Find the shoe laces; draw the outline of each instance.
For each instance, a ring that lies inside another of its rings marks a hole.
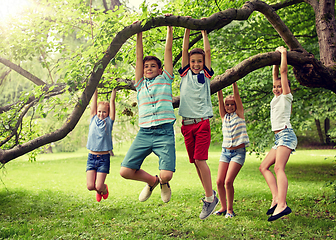
[[[211,203],[206,201],[202,199],[203,203],[204,201],[203,208],[202,209],[206,211],[207,211],[207,210]]]

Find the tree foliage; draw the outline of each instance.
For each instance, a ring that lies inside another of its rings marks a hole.
[[[249,132],[254,148],[261,148],[266,145],[265,134],[269,134],[268,119],[271,88],[270,66],[280,63],[280,55],[273,50],[278,46],[285,45],[289,49],[288,62],[292,67],[291,77],[294,95],[293,121],[298,129],[304,129],[308,113],[317,118],[334,117],[336,85],[335,76],[336,37],[335,24],[335,2],[331,0],[322,1],[308,0],[293,0],[281,2],[252,0],[251,2],[215,0],[171,1],[161,8],[156,4],[149,6],[144,2],[141,6],[141,14],[120,4],[115,0],[108,3],[104,0],[88,1],[73,0],[65,1],[35,0],[31,9],[15,19],[1,24],[0,45],[0,80],[2,91],[9,82],[15,82],[21,88],[20,95],[0,99],[0,133],[0,162],[4,164],[17,157],[63,138],[74,129],[86,108],[96,87],[104,88],[104,93],[115,87],[120,89],[135,90],[132,80],[134,72],[135,52],[135,34],[144,31],[144,54],[157,56],[162,58],[165,35],[165,29],[161,26],[174,25],[174,37],[173,52],[176,77],[179,63],[184,27],[191,29],[193,40],[189,47],[201,46],[200,30],[204,29],[208,30],[212,49],[212,65],[217,75],[211,84],[212,94],[224,88],[227,94],[231,88],[225,88],[237,80],[247,113]],[[50,115],[61,121],[63,125],[46,133],[36,130],[37,119],[43,119]],[[174,98],[173,107],[179,106],[178,79],[173,85]],[[218,118],[213,118],[213,129],[219,129]],[[21,83],[23,78],[31,82],[28,88]],[[173,13],[173,16],[163,17],[163,13]],[[322,109],[317,103],[323,102]],[[212,100],[216,108],[216,99]]]

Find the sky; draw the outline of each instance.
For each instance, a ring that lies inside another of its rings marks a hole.
[[[0,0],[0,21],[4,20],[7,16],[15,14],[19,14],[21,10],[25,10],[23,9],[30,5],[29,0]],[[129,7],[135,7],[135,9],[139,9],[140,4],[144,1],[142,0],[128,0],[129,2]],[[153,0],[146,0],[146,2],[150,5],[156,2],[159,6],[162,5],[161,1]]]
[[[30,5],[29,1],[25,0],[0,0],[0,20],[6,19],[5,18],[9,15],[14,14],[17,14],[25,8]],[[131,0],[133,1],[135,0]]]

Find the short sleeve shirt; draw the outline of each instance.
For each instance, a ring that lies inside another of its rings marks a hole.
[[[287,127],[288,128],[292,128],[290,121],[291,110],[292,100],[293,102],[293,97],[291,93],[284,95],[282,94],[278,96],[273,98],[270,104],[271,108],[271,114],[270,112],[271,119],[272,131],[275,131],[283,129]]]
[[[181,77],[180,90],[180,98],[179,115],[183,117],[192,118],[197,118],[212,117],[213,115],[211,99],[210,80],[214,73],[212,69],[210,70],[205,67],[199,74],[194,74],[191,70],[189,64],[182,69],[180,67],[179,72]]]
[[[97,115],[96,115],[92,117],[90,122],[88,138],[86,147],[90,150],[99,152],[102,151],[109,151],[113,149],[112,139],[111,135],[114,121],[109,116],[102,120],[99,119]]]
[[[137,95],[139,114],[139,126],[146,128],[153,126],[162,125],[160,124],[175,122],[176,119],[172,103],[172,86],[171,86],[174,76],[170,75],[165,69],[162,75],[157,76],[153,79],[141,78],[135,86],[137,91]]]

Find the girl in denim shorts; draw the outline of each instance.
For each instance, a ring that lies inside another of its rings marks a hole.
[[[233,89],[234,95],[227,96],[223,102],[223,95],[221,90],[217,92],[219,103],[219,112],[222,119],[223,142],[222,147],[222,152],[219,164],[217,180],[217,189],[221,204],[221,208],[213,214],[218,215],[225,215],[226,218],[231,218],[235,216],[233,209],[234,190],[233,183],[245,161],[246,152],[245,147],[249,145],[249,140],[246,129],[243,105],[240,97],[238,88],[236,83],[233,83]]]
[[[287,76],[288,69],[287,64],[287,49],[281,46],[276,49],[281,55],[280,79],[279,76],[279,65],[273,65],[273,89],[274,97],[271,102],[271,120],[272,130],[275,134],[275,144],[264,159],[259,168],[260,171],[263,175],[272,193],[272,200],[271,207],[267,210],[266,214],[271,215],[268,219],[268,221],[273,221],[291,213],[291,209],[287,205],[286,198],[288,187],[288,181],[285,172],[285,167],[292,151],[294,151],[297,145],[297,139],[290,122],[291,109],[292,105],[293,97],[291,93],[290,86]],[[276,177],[273,174],[269,169],[273,164]]]
[[[100,202],[102,198],[106,200],[109,194],[107,183],[105,185],[105,180],[110,168],[110,154],[113,148],[112,139],[112,129],[115,118],[115,104],[116,90],[113,88],[111,95],[110,103],[105,101],[97,103],[97,89],[92,97],[90,113],[91,120],[89,130],[87,145],[86,146],[89,151],[86,170],[87,187],[89,191],[96,190],[96,200]]]

